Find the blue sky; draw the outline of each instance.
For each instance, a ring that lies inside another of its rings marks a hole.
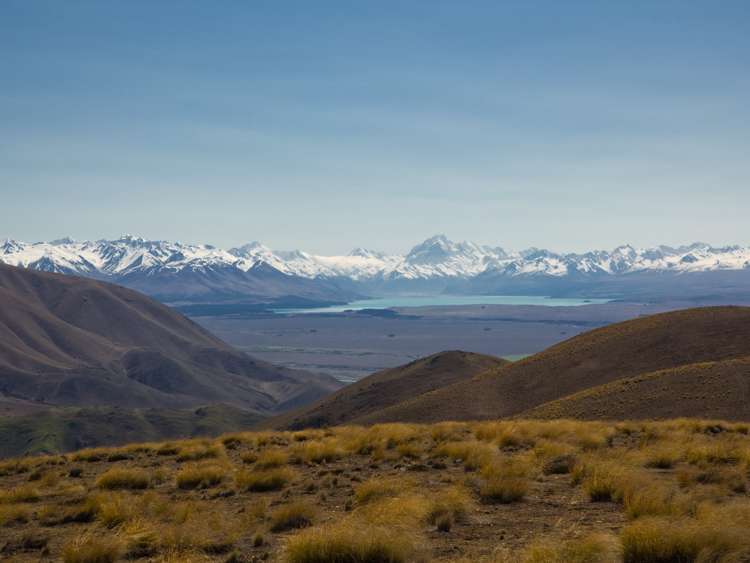
[[[258,239],[275,248],[299,247],[318,252],[344,252],[357,245],[399,252],[434,233],[516,248],[535,246],[572,250],[694,241],[750,244],[750,3],[745,1],[353,2],[58,1],[4,0],[0,12],[0,236],[28,240],[115,237],[123,233],[228,246]]]

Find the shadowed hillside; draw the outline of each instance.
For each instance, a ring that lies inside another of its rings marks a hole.
[[[479,373],[508,364],[507,360],[484,355],[460,351],[447,351],[417,360],[406,365],[381,371],[352,384],[308,407],[262,422],[265,427],[297,429],[309,427],[318,427],[357,422],[364,417],[400,402],[472,377]]]
[[[0,266],[0,394],[5,395],[4,406],[16,404],[27,413],[29,403],[75,406],[107,405],[137,408],[146,407],[184,408],[210,403],[224,403],[259,413],[278,412],[317,399],[340,386],[331,378],[277,367],[240,353],[175,311],[131,290],[94,280]]]
[[[480,374],[473,378],[423,395],[361,418],[359,422],[467,420],[505,417],[519,415],[538,406],[590,388],[637,375],[699,363],[736,359],[750,356],[750,307],[710,307],[671,312],[619,323],[585,333],[518,362]],[[739,382],[738,392],[744,389],[744,379],[735,379],[736,375],[743,372],[739,364],[728,364],[725,380],[731,383]],[[695,411],[691,416],[703,416],[711,410]],[[708,394],[705,402],[697,405],[708,405],[713,395]],[[622,417],[638,416],[635,412],[631,415],[624,409]]]

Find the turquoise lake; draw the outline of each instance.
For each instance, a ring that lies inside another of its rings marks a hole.
[[[576,306],[606,303],[609,299],[561,298],[538,296],[496,295],[436,295],[434,296],[411,296],[380,298],[354,301],[347,304],[315,308],[286,308],[274,309],[274,312],[292,314],[317,313],[338,313],[350,310],[379,309],[410,307],[453,306],[468,305],[526,305],[549,306]]]

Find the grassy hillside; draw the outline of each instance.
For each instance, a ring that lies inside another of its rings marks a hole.
[[[291,563],[447,561],[509,563],[601,563],[744,562],[750,553],[750,500],[747,495],[750,443],[748,424],[688,420],[642,423],[624,422],[520,421],[417,425],[392,424],[289,432],[234,433],[217,439],[138,444],[123,447],[83,450],[62,456],[21,458],[0,463],[0,548],[3,558],[17,561],[62,560],[68,563],[105,563],[120,560],[181,561],[283,561]]]
[[[385,370],[366,377],[346,387],[310,406],[264,421],[262,425],[269,428],[292,429],[331,426],[349,423],[357,423],[362,419],[387,407],[463,380],[468,380],[479,373],[509,364],[507,360],[480,354],[458,351],[448,351],[421,358],[403,366]]]
[[[640,375],[597,386],[543,405],[526,412],[524,416],[552,419],[556,418],[601,419],[620,420],[630,418],[651,419],[700,416],[730,420],[750,421],[750,357],[742,359],[700,363]]]
[[[425,394],[363,417],[360,422],[434,422],[444,420],[466,420],[489,419],[520,415],[543,404],[601,385],[642,374],[705,362],[713,362],[750,357],[750,307],[707,307],[665,313],[614,324],[582,334],[520,361],[482,373],[473,378]],[[708,416],[706,411],[698,409],[691,416]]]
[[[107,407],[52,409],[25,416],[0,417],[0,458],[31,454],[66,452],[88,446],[120,445],[137,441],[160,440],[179,437],[214,436],[228,431],[251,427],[261,419],[259,415],[224,405],[187,410],[151,409],[123,409]]]

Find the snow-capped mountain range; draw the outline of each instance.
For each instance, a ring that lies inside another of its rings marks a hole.
[[[300,251],[275,251],[257,242],[226,250],[207,245],[184,244],[179,242],[153,241],[127,235],[115,240],[77,241],[66,238],[47,242],[29,243],[6,239],[0,246],[0,261],[12,265],[52,272],[109,277],[120,277],[135,273],[179,272],[184,270],[205,271],[220,268],[235,268],[245,273],[262,263],[288,275],[311,279],[320,278],[346,278],[356,281],[378,278],[391,279],[466,278],[489,272],[515,276],[529,275],[562,276],[577,274],[618,275],[637,272],[656,271],[685,272],[750,269],[750,248],[738,246],[716,248],[702,242],[675,248],[664,246],[640,249],[626,245],[607,251],[561,254],[534,248],[518,252],[467,242],[454,242],[441,235],[430,238],[413,248],[405,255],[391,255],[358,247],[344,256],[323,256]]]
[[[197,296],[226,299],[241,296],[268,297],[298,296],[303,298],[345,301],[353,295],[364,295],[431,283],[432,290],[445,290],[446,284],[476,280],[501,280],[506,291],[511,280],[569,280],[618,278],[631,274],[665,273],[682,274],[701,272],[750,270],[750,248],[741,246],[715,247],[700,242],[675,248],[664,246],[642,249],[624,245],[613,250],[562,254],[534,248],[518,252],[467,242],[454,242],[441,235],[429,238],[404,255],[392,255],[357,247],[345,256],[323,256],[300,251],[275,251],[257,242],[225,250],[211,246],[147,240],[127,235],[115,240],[77,241],[66,238],[48,242],[28,243],[8,239],[0,245],[0,261],[11,265],[58,273],[83,275],[111,280],[169,300],[193,298]],[[493,289],[485,285],[481,286],[483,292]]]

